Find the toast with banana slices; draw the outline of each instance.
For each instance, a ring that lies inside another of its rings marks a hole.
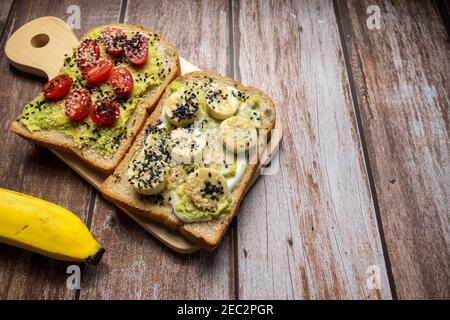
[[[24,107],[19,118],[12,123],[11,128],[14,132],[26,139],[49,148],[73,154],[91,166],[105,173],[111,174],[124,156],[169,83],[180,74],[180,63],[177,49],[158,34],[142,27],[123,24],[114,24],[98,27],[87,32],[73,52],[67,54],[59,75],[47,83],[37,97]]]
[[[273,102],[264,92],[251,87],[246,87],[235,81],[214,72],[203,72],[199,71],[186,74],[173,81],[166,89],[156,108],[147,121],[129,152],[112,175],[107,178],[100,189],[106,199],[149,218],[179,232],[189,240],[207,249],[213,250],[220,242],[232,219],[236,214],[247,187],[258,165],[258,159],[265,142],[263,136],[269,136],[275,124],[276,114]]]

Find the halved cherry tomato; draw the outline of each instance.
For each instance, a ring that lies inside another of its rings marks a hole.
[[[147,59],[148,53],[148,41],[146,37],[142,34],[136,33],[131,40],[127,41],[127,45],[125,47],[125,53],[128,59],[132,64],[137,65],[141,65],[145,63]]]
[[[94,41],[87,39],[81,43],[80,47],[76,50],[75,55],[76,58],[80,67],[83,68],[88,66],[98,60],[100,55],[100,52],[98,44]]]
[[[88,90],[83,88],[81,89],[75,90],[70,93],[66,99],[65,106],[64,110],[66,115],[75,121],[81,121],[86,117],[89,112],[91,104],[91,96]]]
[[[66,74],[61,74],[52,79],[46,83],[41,91],[44,95],[45,99],[50,100],[57,100],[63,98],[67,94],[71,87],[72,81],[70,77]]]
[[[113,69],[110,76],[110,82],[113,89],[117,95],[121,97],[125,97],[129,95],[132,90],[134,85],[134,81],[132,76],[130,72],[127,68],[122,67],[118,67]]]
[[[112,70],[112,64],[111,60],[103,58],[102,58],[93,63],[89,66],[83,69],[82,72],[83,77],[89,82],[95,84],[101,83],[105,81],[109,78],[111,70]]]
[[[101,100],[94,105],[90,112],[90,116],[94,123],[99,126],[109,126],[113,124],[118,119],[120,114],[120,110],[116,103],[112,101],[108,100]]]
[[[119,28],[115,28],[111,27],[106,29],[102,32],[102,39],[107,51],[109,54],[114,56],[118,55],[123,54],[125,45],[126,45],[127,39],[125,32],[124,32]]]

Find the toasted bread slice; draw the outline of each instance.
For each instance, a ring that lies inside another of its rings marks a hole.
[[[52,128],[33,131],[28,130],[21,122],[21,116],[11,124],[11,130],[25,139],[48,148],[76,155],[80,159],[96,169],[108,174],[112,173],[126,153],[132,144],[137,134],[149,115],[153,110],[167,85],[175,78],[180,75],[180,65],[178,51],[174,46],[163,39],[160,35],[153,31],[140,26],[135,26],[124,24],[110,24],[93,29],[87,32],[86,36],[95,30],[111,27],[120,28],[127,32],[144,32],[150,34],[155,37],[156,46],[162,50],[166,50],[167,56],[163,56],[167,59],[167,74],[161,78],[161,83],[157,85],[150,85],[138,99],[137,105],[125,124],[126,132],[125,138],[121,140],[119,145],[115,151],[111,154],[107,155],[87,146],[80,147],[76,145],[73,138],[65,133],[64,131]]]
[[[134,212],[138,213],[179,232],[189,240],[209,250],[214,249],[220,242],[232,219],[236,214],[249,183],[258,166],[258,157],[255,153],[247,166],[241,178],[230,194],[233,199],[229,213],[221,217],[209,221],[188,223],[181,221],[174,213],[168,199],[162,196],[143,196],[135,191],[128,181],[128,168],[130,163],[139,154],[145,143],[148,133],[146,128],[156,126],[160,123],[165,101],[171,93],[171,87],[168,87],[156,108],[147,121],[129,152],[112,175],[108,177],[102,185],[101,191],[105,198]],[[241,92],[249,96],[257,96],[260,101],[259,105],[261,117],[261,128],[266,129],[269,135],[275,124],[276,114],[273,102],[263,91],[250,87],[246,87],[233,80],[211,71],[187,73],[174,81],[182,83],[192,81],[205,81],[209,79],[220,84],[229,85],[234,87]]]

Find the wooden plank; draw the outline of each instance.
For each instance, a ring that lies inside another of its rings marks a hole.
[[[2,0],[4,1],[0,2],[0,37],[3,33],[3,31],[6,24],[7,20],[8,17],[13,4],[14,0]]]
[[[233,4],[235,67],[236,77],[246,83],[262,88],[274,99],[279,117],[285,128],[281,150],[279,171],[276,175],[261,177],[244,201],[238,221],[239,298],[248,299],[284,298],[291,299],[340,298],[387,299],[391,297],[376,219],[352,104],[332,1],[258,1],[237,1]],[[371,290],[366,286],[367,270],[372,265],[379,266],[381,290]]]
[[[134,0],[129,0],[125,16],[126,23],[137,24],[142,24],[147,27],[160,32],[168,41],[173,43],[179,51],[181,57],[182,57],[202,70],[214,70],[226,74],[228,65],[228,57],[227,53],[228,43],[227,20],[227,0],[211,0],[201,4],[179,0],[173,1],[151,1],[146,2]]]
[[[445,28],[432,2],[414,1],[377,2],[381,10],[382,30],[370,30],[366,28],[366,9],[373,1],[340,2],[341,15],[349,18],[344,24],[351,65],[355,78],[355,84],[377,193],[379,200],[380,211],[395,282],[399,298],[434,298],[449,299],[450,295],[450,168],[449,120],[450,46]]]
[[[233,249],[231,232],[228,232],[220,247],[214,253],[198,252],[189,256],[178,255],[153,238],[113,206],[99,198],[96,202],[92,225],[92,232],[105,246],[107,251],[100,265],[96,268],[86,267],[80,299],[161,299],[168,298],[177,299],[200,298],[234,298]],[[177,46],[184,58],[202,68],[212,68],[221,72],[227,72],[227,36],[226,1],[198,2],[174,1],[161,1],[148,2],[144,4],[140,1],[129,1],[125,16],[125,22],[132,24],[140,24],[160,32],[166,38]]]
[[[33,145],[24,141],[9,131],[10,124],[19,114],[24,104],[34,98],[43,84],[43,80],[23,73],[10,67],[1,49],[0,56],[0,114],[1,139],[0,150],[0,166],[1,186],[7,188],[33,195],[63,206],[72,211],[86,221],[91,194],[91,187],[81,178],[47,150]],[[0,282],[2,286],[0,293],[0,299],[71,299],[75,297],[75,291],[66,289],[65,283],[67,263],[59,262],[4,245],[0,245]],[[9,35],[19,27],[28,21],[44,15],[53,15],[67,19],[66,8],[73,2],[69,1],[16,1],[1,41],[2,49]],[[91,22],[82,22],[95,20],[96,23],[105,23],[118,18],[120,7],[120,1],[106,1],[102,2],[84,1],[77,1],[78,5],[81,9],[82,29],[76,32],[80,34],[89,28]],[[95,15],[96,19],[90,19]]]

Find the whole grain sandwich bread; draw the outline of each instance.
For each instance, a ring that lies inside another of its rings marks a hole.
[[[214,249],[220,242],[232,219],[236,214],[247,187],[258,165],[259,156],[264,147],[265,141],[262,137],[270,137],[270,132],[274,126],[276,117],[274,104],[270,98],[260,90],[250,87],[246,87],[233,80],[213,72],[192,72],[178,78],[167,87],[158,105],[147,121],[129,152],[112,175],[107,178],[100,189],[104,197],[117,204],[149,218],[179,232],[189,240],[207,249]]]
[[[19,118],[12,123],[11,127],[14,132],[26,139],[49,148],[74,154],[80,159],[95,168],[106,173],[112,173],[126,153],[149,114],[153,110],[167,85],[181,73],[177,49],[162,38],[159,34],[141,27],[122,24],[113,24],[96,28],[87,32],[73,52],[67,54],[59,75],[47,83],[37,97],[24,107]]]

